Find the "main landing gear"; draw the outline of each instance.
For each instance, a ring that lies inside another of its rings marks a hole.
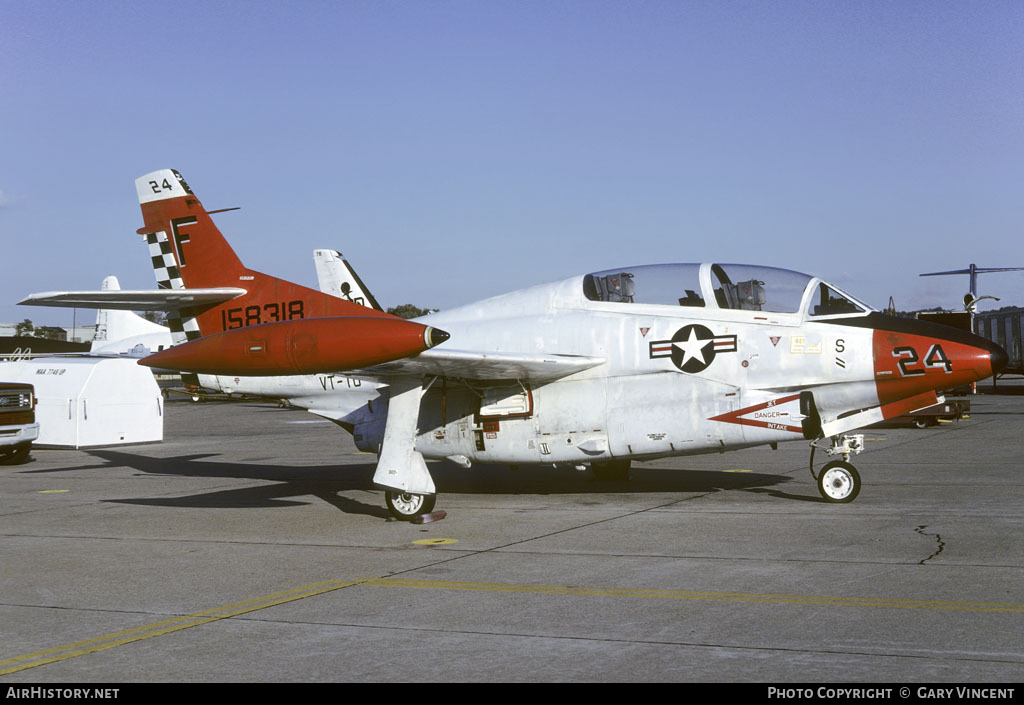
[[[859,454],[863,449],[863,433],[854,435],[842,435],[830,437],[831,445],[822,449],[829,455],[842,455],[844,460],[834,460],[826,464],[815,477],[813,465],[814,450],[822,439],[811,442],[810,472],[815,478],[821,495],[826,502],[835,503],[850,503],[858,496],[861,486],[861,481],[858,471],[848,461],[851,454]]]
[[[436,494],[417,494],[392,490],[387,490],[385,497],[387,506],[392,516],[401,521],[411,521],[424,515],[429,515],[433,511],[436,499]]]

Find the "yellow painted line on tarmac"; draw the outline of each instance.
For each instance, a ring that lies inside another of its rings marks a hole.
[[[77,642],[0,661],[0,675],[5,675],[35,667],[121,646],[129,643],[170,633],[282,604],[329,592],[354,585],[360,581],[343,581],[331,580],[208,610]]]
[[[422,539],[413,541],[412,543],[418,545],[444,545],[458,543],[458,539],[444,538],[433,538],[431,539]]]
[[[57,489],[53,490],[43,490],[38,492],[41,493],[46,494],[55,493],[66,493],[70,492],[70,490],[64,489]]]
[[[478,592],[682,600],[885,608],[943,610],[947,611],[1024,613],[1024,604],[890,599],[831,596],[768,594],[675,590],[614,588],[526,584],[449,581],[388,577],[344,581],[331,580],[170,619],[0,661],[0,676],[113,648],[131,643],[353,586],[407,589],[453,590]]]
[[[721,472],[732,473],[750,473],[753,471],[749,469],[727,469],[729,470],[724,470]]]
[[[690,591],[678,590],[635,589],[519,584],[441,581],[400,578],[380,578],[358,581],[361,585],[383,587],[429,589],[463,590],[487,592],[504,592],[585,596],[627,597],[654,599],[700,600],[868,607],[888,607],[893,608],[1024,613],[1024,604],[1014,603],[987,603],[822,596]]]

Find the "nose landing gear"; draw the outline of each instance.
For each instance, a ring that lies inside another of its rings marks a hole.
[[[810,471],[817,483],[820,494],[827,503],[850,503],[858,496],[861,486],[861,481],[858,471],[848,461],[851,454],[859,454],[863,449],[863,434],[833,436],[830,440],[832,445],[823,449],[828,455],[842,455],[844,460],[834,460],[826,464],[819,473],[815,476],[813,465],[814,452],[820,439],[811,443]]]
[[[819,474],[817,481],[820,493],[826,501],[836,503],[844,503],[853,502],[860,490],[861,481],[857,470],[851,465],[843,461],[836,460],[825,465]]]

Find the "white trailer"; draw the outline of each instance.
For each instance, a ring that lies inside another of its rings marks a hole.
[[[137,365],[135,359],[75,357],[47,357],[0,363],[0,375],[6,381],[30,383],[34,386],[37,400],[36,419],[40,427],[34,447],[80,448],[163,441],[163,399],[150,369]]]

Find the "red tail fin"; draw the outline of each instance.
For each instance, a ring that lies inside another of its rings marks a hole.
[[[137,178],[136,185],[145,225],[139,232],[147,236],[159,288],[189,288],[238,287],[247,290],[245,295],[210,308],[185,312],[179,332],[183,330],[189,338],[252,325],[281,321],[332,316],[391,316],[387,314],[290,282],[244,267],[207,212],[177,171],[165,169]],[[196,322],[190,325],[189,316]]]

